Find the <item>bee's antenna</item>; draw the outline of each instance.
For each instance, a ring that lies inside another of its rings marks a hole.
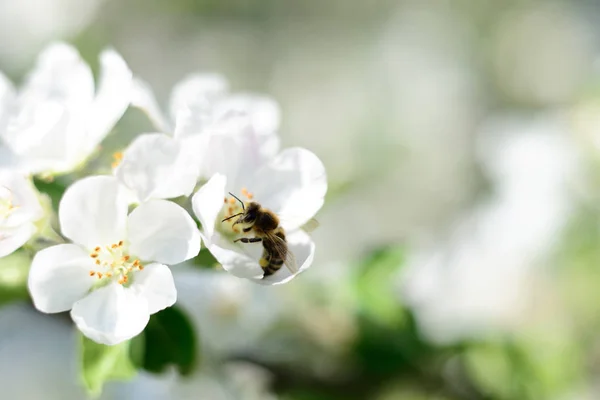
[[[243,211],[245,211],[245,206],[242,200],[241,200],[236,196],[230,192],[229,193],[229,194],[241,203]]]
[[[222,220],[222,222],[224,222],[235,217],[242,215],[244,213],[240,213],[233,215]]]

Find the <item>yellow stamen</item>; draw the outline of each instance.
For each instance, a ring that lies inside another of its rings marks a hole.
[[[112,156],[114,161],[110,164],[113,169],[119,166],[123,158],[123,153],[121,152],[114,152]]]

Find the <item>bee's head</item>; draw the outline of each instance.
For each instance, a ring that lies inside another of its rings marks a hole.
[[[239,223],[244,224],[252,224],[256,221],[260,207],[259,203],[254,202],[250,202],[245,206],[245,210],[241,217],[235,222],[235,224]]]

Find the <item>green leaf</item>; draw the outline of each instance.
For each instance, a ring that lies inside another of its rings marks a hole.
[[[80,374],[86,389],[90,395],[95,397],[101,394],[103,386],[107,381],[116,380],[128,380],[135,376],[136,370],[130,359],[130,340],[117,345],[111,346],[96,343],[80,334],[80,343],[81,365]]]
[[[176,366],[181,374],[185,375],[192,372],[196,362],[197,347],[197,343],[194,329],[187,316],[177,307],[170,307],[159,312],[151,316],[150,322],[144,331],[144,356],[141,364],[143,368],[151,372],[159,373],[164,371],[166,367],[172,364]]]
[[[375,251],[368,257],[362,261],[356,277],[356,291],[361,309],[362,313],[368,316],[379,323],[386,325],[394,325],[404,318],[404,313],[398,302],[397,290],[394,286],[397,277],[397,273],[403,264],[404,256],[404,252],[402,248],[383,248]]]
[[[213,268],[218,265],[218,261],[214,257],[207,249],[202,249],[198,255],[192,260],[192,264],[203,269],[208,269]]]
[[[34,178],[34,183],[37,189],[41,192],[46,194],[51,198],[52,206],[55,210],[58,209],[58,205],[68,185],[69,184],[59,177],[53,180],[46,180],[38,178]]]
[[[20,250],[0,259],[0,304],[8,303],[12,301],[25,299],[28,297],[27,288],[27,278],[30,265],[31,259],[27,252]]]

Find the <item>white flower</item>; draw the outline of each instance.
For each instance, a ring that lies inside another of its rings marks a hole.
[[[243,156],[252,153],[252,136],[244,136],[237,144],[233,142],[229,152],[231,156],[229,165],[224,165],[194,196],[192,200],[194,212],[201,222],[203,239],[207,247],[226,270],[236,276],[249,279],[264,284],[278,284],[287,282],[295,276],[285,266],[272,275],[263,278],[264,273],[259,264],[263,248],[261,243],[233,243],[234,239],[241,236],[237,226],[232,228],[235,218],[225,222],[220,222],[225,218],[241,212],[242,205],[226,193],[231,192],[246,202],[255,201],[277,214],[285,231],[289,249],[293,254],[300,272],[309,267],[313,259],[315,247],[309,236],[300,228],[312,218],[322,206],[327,188],[327,181],[324,167],[320,160],[310,151],[298,147],[285,150],[257,170],[254,164],[255,158]]]
[[[429,339],[438,343],[448,343],[459,340],[478,338],[523,329],[530,317],[531,305],[540,301],[536,295],[546,256],[552,252],[557,239],[568,220],[572,205],[569,187],[575,180],[578,171],[576,153],[564,119],[546,116],[529,121],[511,116],[494,118],[486,124],[481,139],[481,159],[486,171],[495,183],[495,195],[458,220],[452,228],[451,236],[441,242],[419,247],[411,256],[401,273],[401,293],[404,301],[414,309],[419,327]]]
[[[253,350],[266,332],[281,315],[282,303],[274,291],[265,291],[252,283],[215,270],[198,270],[197,266],[190,266],[180,265],[174,273],[174,278],[178,292],[178,306],[183,307],[194,323],[197,329],[202,332],[200,338],[202,342],[201,351],[208,354],[215,352],[222,354],[228,354]]]
[[[8,170],[0,170],[0,258],[12,253],[26,243],[37,230],[35,222],[42,217],[43,211],[39,201],[37,192],[30,180],[21,173]]]
[[[220,136],[233,134],[238,135],[254,134],[259,151],[264,158],[274,157],[279,149],[279,140],[277,133],[280,122],[280,114],[279,107],[275,101],[265,96],[250,94],[231,94],[227,92],[228,86],[227,81],[222,76],[215,74],[195,74],[184,79],[173,88],[170,104],[170,119],[164,116],[159,107],[149,86],[141,80],[135,80],[132,104],[144,110],[159,130],[172,136],[186,155],[182,154],[183,160],[175,163],[188,166],[182,173],[188,176],[194,173],[189,167],[194,166],[198,177],[208,179],[211,175],[211,165],[223,159],[225,154],[229,153],[228,149],[223,149],[224,139]],[[143,168],[137,165],[148,165],[151,157],[140,152],[137,156],[124,155],[123,163],[136,164],[133,168],[138,170]],[[180,174],[171,169],[172,176]],[[172,147],[177,146],[171,142]]]
[[[67,189],[59,206],[59,217],[62,233],[75,243],[52,246],[37,253],[32,262],[28,285],[34,304],[38,310],[49,314],[71,310],[71,315],[78,328],[88,337],[100,343],[112,345],[136,336],[143,330],[147,323],[150,315],[174,304],[177,295],[170,269],[164,264],[176,264],[195,256],[199,253],[200,235],[193,220],[179,205],[163,200],[155,200],[142,204],[127,215],[128,204],[126,194],[114,177],[95,176],[80,180]]]
[[[134,79],[134,86],[132,104],[146,112],[156,128],[165,133],[172,133],[176,136],[194,135],[209,127],[227,114],[246,114],[251,120],[251,124],[258,135],[271,135],[279,130],[280,120],[280,110],[278,104],[272,99],[262,95],[246,93],[228,93],[229,84],[224,77],[218,74],[193,74],[188,76],[175,85],[171,94],[169,108],[169,119],[165,116],[158,105],[150,86],[145,82],[139,79]]]
[[[125,112],[131,100],[132,73],[122,59],[114,50],[105,50],[100,56],[101,72],[98,86],[95,91],[92,72],[74,48],[64,43],[55,43],[48,46],[39,56],[36,65],[18,94],[7,79],[0,77],[0,138],[8,148],[0,151],[15,154],[20,168],[32,173],[59,173],[71,171],[85,161]]]
[[[140,203],[151,199],[164,199],[190,195],[195,187],[199,173],[193,154],[185,149],[185,144],[165,134],[159,133],[149,133],[138,136],[124,152],[121,162],[116,167],[114,172],[121,182],[134,193]]]
[[[72,326],[57,318],[50,318],[37,312],[23,301],[4,305],[0,310],[0,384],[2,388],[2,398],[11,399],[79,400],[87,398],[83,388],[78,379],[79,358],[76,331]],[[34,386],[29,382],[37,382]]]

